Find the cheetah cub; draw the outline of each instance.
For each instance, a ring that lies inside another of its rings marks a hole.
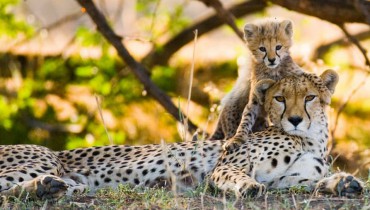
[[[303,71],[292,59],[290,55],[289,50],[292,44],[292,34],[293,36],[292,22],[289,20],[266,19],[259,22],[246,24],[244,28],[244,37],[251,55],[251,59],[249,67],[239,74],[237,81],[231,92],[226,95],[222,100],[222,104],[223,108],[220,115],[216,129],[209,139],[229,139],[224,146],[227,150],[238,146],[242,141],[242,136],[251,132],[253,126],[253,131],[258,131],[263,130],[266,126],[266,122],[265,118],[266,114],[262,108],[261,104],[253,94],[257,82],[266,79],[271,79],[276,81],[290,75],[301,75]]]

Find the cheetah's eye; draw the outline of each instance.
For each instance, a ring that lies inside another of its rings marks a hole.
[[[285,102],[285,98],[282,96],[276,96],[274,97],[276,101],[281,102]]]
[[[311,101],[317,97],[314,95],[309,95],[305,97],[305,102],[307,102]]]
[[[266,48],[264,47],[260,47],[259,50],[263,52],[266,52]]]
[[[277,45],[276,48],[276,50],[279,50],[283,47],[281,45]]]

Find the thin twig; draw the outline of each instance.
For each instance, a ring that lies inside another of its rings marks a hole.
[[[150,42],[152,42],[153,36],[153,34],[154,36],[153,31],[156,21],[157,15],[157,11],[159,7],[161,0],[157,0],[155,4],[151,21],[150,30],[150,39],[149,37]]]
[[[208,6],[214,7],[213,8],[218,16],[221,20],[232,28],[232,29],[242,41],[244,40],[243,36],[243,32],[238,28],[235,22],[235,16],[229,11],[224,8],[222,4],[219,0],[199,0],[201,1]]]
[[[191,97],[192,91],[193,81],[194,73],[195,59],[196,51],[196,47],[198,35],[198,30],[195,30],[194,33],[194,40],[193,51],[191,67],[190,73],[189,84],[188,96],[187,100],[187,104],[186,117],[184,123],[185,129],[183,130],[187,131],[188,129],[188,122],[189,110]],[[187,132],[185,132],[185,138],[183,139],[187,140],[186,136]]]
[[[113,145],[114,144],[113,140],[109,134],[108,130],[107,129],[106,122],[105,124],[104,118],[102,113],[102,109],[101,109],[99,97],[96,94],[95,97],[99,113],[100,116],[103,124],[104,128],[109,140],[110,145]]]
[[[366,65],[370,67],[370,61],[368,57],[367,56],[367,51],[356,38],[349,33],[345,27],[344,24],[340,24],[338,25],[346,36],[360,51],[363,55],[365,60],[365,65]]]
[[[85,14],[80,12],[82,11],[79,11],[66,16],[65,16],[58,20],[54,22],[43,27],[41,27],[35,31],[35,33],[31,36],[33,37],[26,37],[16,42],[9,47],[10,50],[22,44],[35,37],[42,31],[45,30],[52,30],[60,26],[69,22],[74,21],[78,19],[84,15]]]
[[[335,148],[336,143],[334,135],[337,128],[339,122],[339,118],[344,109],[352,98],[366,82],[370,74],[370,73],[369,69],[368,71],[367,69],[365,77],[363,79],[349,94],[338,109],[333,128],[331,131],[332,140],[331,144],[331,148],[329,148],[329,152],[331,152],[331,150]],[[364,57],[365,61],[365,67],[366,65],[368,70],[370,67],[370,62],[368,56],[367,58],[366,50],[357,39],[348,32],[343,24],[339,24],[338,26],[340,27],[346,36],[360,51]]]
[[[360,83],[350,92],[346,98],[342,103],[338,109],[335,119],[334,125],[332,130],[331,133],[332,139],[331,148],[329,148],[329,152],[330,154],[331,150],[335,148],[336,144],[334,135],[337,128],[339,122],[339,118],[345,108],[352,98],[360,89],[366,82],[370,74],[368,71],[366,74],[366,75]]]
[[[114,23],[118,22],[118,18],[119,20],[121,13],[122,15],[122,9],[124,8],[123,6],[124,0],[119,0],[117,7],[117,11],[116,9],[115,13],[112,18],[113,23]]]

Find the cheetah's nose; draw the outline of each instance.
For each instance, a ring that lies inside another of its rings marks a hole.
[[[268,58],[268,61],[272,64],[275,62],[276,58],[271,58],[273,59]]]
[[[303,118],[302,120],[302,117],[296,116],[291,116],[293,117],[289,117],[288,120],[288,121],[294,125],[296,127],[301,121],[302,123]]]

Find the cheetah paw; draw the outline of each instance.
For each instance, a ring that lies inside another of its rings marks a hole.
[[[246,184],[242,187],[239,190],[239,197],[244,198],[242,199],[253,197],[259,197],[265,193],[266,192],[266,188],[265,185],[258,183],[255,183],[251,184]]]
[[[234,137],[230,139],[225,142],[222,147],[223,147],[224,150],[229,152],[235,149],[240,147],[244,142],[245,141],[239,138]]]
[[[333,175],[320,181],[317,185],[317,192],[326,192],[333,193],[334,195],[350,197],[354,197],[362,193],[364,187],[363,182],[359,180],[351,175],[343,172],[341,172]]]
[[[65,195],[66,192],[68,188],[68,185],[60,178],[55,176],[49,175],[45,175],[38,177],[38,178],[36,182],[36,196],[41,199],[57,199]]]

